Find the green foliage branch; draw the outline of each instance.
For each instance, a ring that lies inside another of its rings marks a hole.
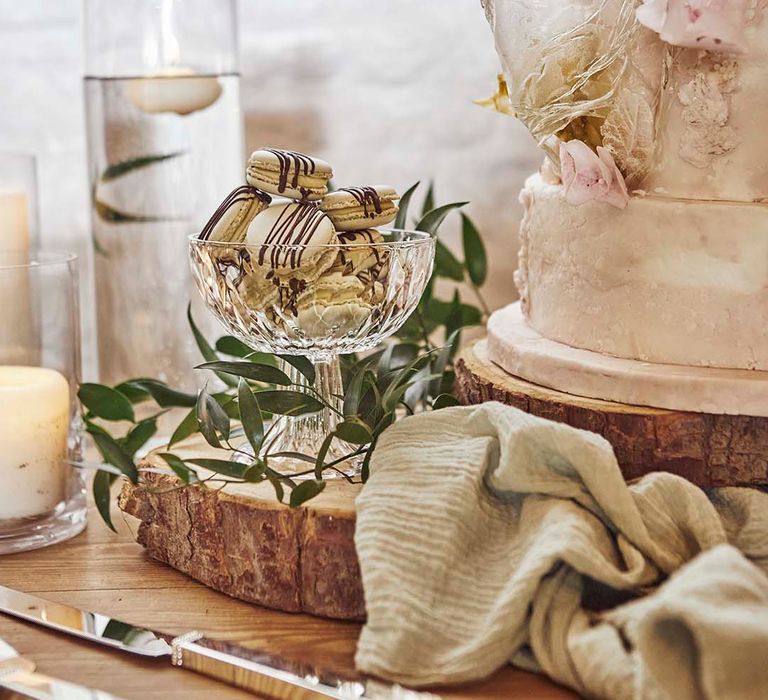
[[[311,387],[315,378],[314,365],[305,357],[255,352],[233,336],[223,336],[211,345],[188,312],[189,325],[204,362],[194,369],[214,373],[221,390],[202,389],[196,394],[180,391],[155,378],[135,378],[111,387],[90,383],[82,384],[79,393],[84,424],[104,462],[99,464],[77,463],[80,468],[94,468],[93,494],[99,514],[112,530],[111,487],[119,477],[158,493],[161,489],[145,478],[153,470],[137,464],[137,457],[158,431],[158,420],[168,410],[185,410],[165,450],[154,454],[168,467],[159,471],[176,476],[178,489],[192,485],[223,488],[232,483],[271,483],[277,500],[296,508],[322,492],[329,474],[355,481],[338,468],[348,458],[362,459],[361,481],[367,481],[371,455],[382,432],[401,416],[456,405],[453,361],[464,328],[484,323],[489,312],[481,291],[487,276],[487,253],[473,220],[461,212],[463,260],[458,258],[438,237],[439,229],[449,214],[465,207],[466,201],[434,206],[434,186],[428,186],[419,217],[409,218],[410,204],[419,182],[404,192],[394,228],[406,228],[412,219],[414,228],[437,236],[435,270],[414,313],[390,341],[368,354],[342,356],[343,402],[341,410],[329,405]],[[325,437],[316,455],[274,452],[276,417],[312,414],[325,407],[338,413],[339,423]],[[221,451],[221,458],[184,458],[172,450],[197,433],[213,448]],[[308,468],[300,475],[279,471],[280,456],[306,462]],[[340,458],[326,459],[334,438],[349,446],[349,452]],[[288,364],[297,370],[307,382],[296,385],[286,371]],[[462,301],[462,290],[470,290],[480,305]]]

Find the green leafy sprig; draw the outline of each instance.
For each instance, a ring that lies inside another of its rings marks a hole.
[[[221,488],[233,483],[270,483],[278,500],[296,508],[323,491],[325,476],[332,472],[354,482],[338,466],[349,458],[362,459],[361,481],[367,481],[371,455],[382,432],[400,417],[424,410],[436,410],[459,403],[453,392],[455,380],[453,361],[463,328],[483,323],[489,312],[480,292],[487,276],[487,254],[474,223],[462,212],[462,261],[438,238],[434,273],[414,313],[391,341],[369,354],[342,356],[343,402],[341,410],[329,405],[311,388],[316,373],[308,358],[255,352],[233,336],[223,336],[211,345],[188,312],[190,328],[204,362],[194,369],[214,373],[223,389],[211,392],[207,386],[195,394],[180,391],[152,378],[134,378],[112,387],[89,383],[82,385],[79,391],[85,427],[105,463],[98,465],[92,488],[96,505],[106,524],[114,530],[111,518],[111,488],[117,477],[158,492],[137,463],[137,456],[157,433],[159,416],[172,409],[185,411],[164,451],[155,453],[179,483],[173,489],[192,485]],[[318,412],[325,407],[339,412],[337,426],[326,435],[316,455],[274,452],[276,416],[299,416]],[[411,224],[415,229],[436,234],[448,215],[464,206],[465,201],[434,207],[434,187],[430,184],[419,216]],[[184,459],[172,449],[198,432],[213,449],[221,451],[222,458]],[[278,470],[281,456],[307,463],[304,481]],[[403,194],[395,228],[408,228],[410,203],[418,183]],[[345,456],[327,459],[334,439],[349,446]],[[453,284],[449,299],[438,297],[437,280]],[[462,301],[462,291],[469,289],[478,299],[480,307]],[[296,385],[285,369],[290,365],[307,381]]]

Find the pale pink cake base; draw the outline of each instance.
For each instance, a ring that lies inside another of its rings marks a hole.
[[[622,403],[693,412],[768,417],[768,371],[722,369],[651,363],[614,357],[569,346],[543,337],[526,323],[518,302],[493,313],[488,324],[488,351],[490,359],[508,372],[533,383],[583,397],[602,399]]]

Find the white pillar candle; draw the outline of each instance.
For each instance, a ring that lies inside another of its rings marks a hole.
[[[0,264],[6,254],[10,257],[11,264],[28,261],[29,254],[30,238],[28,224],[28,206],[26,194],[20,191],[6,191],[0,190]]]
[[[132,103],[139,109],[148,114],[175,113],[182,116],[207,108],[219,99],[222,93],[221,85],[216,77],[200,75],[189,69],[179,68],[169,68],[156,74],[132,80],[127,84],[127,94]]]
[[[0,191],[0,299],[5,300],[0,306],[0,364],[34,363],[38,357],[35,345],[32,321],[32,307],[29,274],[27,268],[2,269],[2,266],[22,266],[28,264],[30,257],[30,240],[28,202],[26,194],[20,191]]]
[[[70,467],[65,464],[70,420],[70,396],[69,385],[65,377],[55,370],[40,367],[0,366],[0,520],[29,517],[46,514],[65,498]]]

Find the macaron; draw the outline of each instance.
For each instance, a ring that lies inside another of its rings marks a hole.
[[[395,203],[400,197],[394,188],[379,185],[372,186],[342,188],[329,194],[321,200],[320,207],[331,219],[338,231],[353,231],[371,228],[389,223],[395,219],[399,208]]]
[[[249,158],[246,170],[247,183],[265,192],[293,199],[308,201],[319,200],[328,192],[327,185],[333,174],[331,166],[324,160],[291,151],[268,148],[263,148],[253,152]]]
[[[381,266],[382,260],[386,251],[378,245],[384,242],[384,236],[376,229],[365,229],[357,231],[337,231],[338,242],[344,246],[339,250],[337,264],[341,271],[347,274],[357,275],[372,268]]]
[[[314,283],[308,286],[305,292],[299,296],[297,304],[296,323],[303,336],[337,337],[358,331],[370,315],[372,307],[363,300],[365,293],[365,286],[357,277],[343,274],[338,271],[324,275]]]
[[[337,248],[328,244],[338,243],[335,229],[330,219],[313,203],[288,202],[270,205],[251,221],[246,234],[246,243],[258,248],[258,252],[252,255],[254,264],[272,269],[277,276],[303,279],[315,279],[331,266],[336,258]]]
[[[199,239],[203,240],[236,243],[242,243],[245,239],[248,226],[258,213],[267,208],[272,200],[268,195],[249,185],[242,185],[231,192],[218,207],[199,235]]]

